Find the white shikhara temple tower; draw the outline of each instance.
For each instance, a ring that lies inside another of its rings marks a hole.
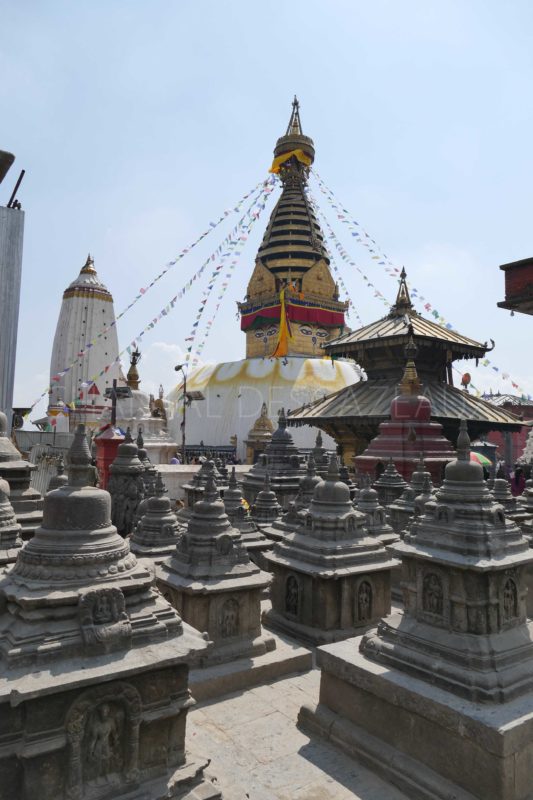
[[[115,325],[97,338],[83,357],[76,358],[101,332],[115,321],[113,299],[111,294],[99,278],[95,269],[93,258],[89,255],[79,275],[64,292],[53,345],[50,376],[51,391],[49,400],[48,417],[57,430],[74,430],[80,421],[90,428],[98,427],[104,406],[106,388],[111,387],[114,378],[120,379],[120,362],[112,363],[118,356],[118,339]],[[106,373],[100,374],[111,363]]]

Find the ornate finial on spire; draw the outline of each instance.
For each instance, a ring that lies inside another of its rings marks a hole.
[[[231,472],[228,484],[228,488],[232,490],[236,489],[237,487],[237,481],[236,477],[235,466],[233,466]]]
[[[403,376],[400,385],[400,390],[403,395],[416,395],[420,393],[421,389],[421,383],[418,376],[414,359],[415,359],[418,349],[411,334],[405,349],[406,363]]]
[[[395,316],[404,314],[413,310],[413,306],[411,300],[406,280],[406,273],[405,268],[402,268],[397,296],[391,311]]]
[[[279,412],[278,419],[278,427],[284,431],[287,427],[287,421],[284,408],[281,408]]]
[[[131,429],[128,425],[124,439],[124,443],[132,443],[133,441],[131,434]]]
[[[91,462],[91,455],[86,436],[84,424],[79,424],[76,430],[72,444],[69,450],[69,485],[74,486],[85,486],[89,484],[89,469]]]
[[[204,490],[203,501],[211,503],[220,500],[220,494],[216,484],[215,476],[213,468],[211,469],[208,475]]]
[[[161,473],[158,470],[157,473],[155,483],[155,495],[160,497],[165,495],[167,492],[165,485],[163,481]]]
[[[330,457],[326,479],[326,480],[335,482],[339,481],[340,477],[339,472],[339,463],[336,454],[332,454]]]
[[[96,273],[94,266],[94,259],[89,252],[85,265],[81,268],[80,274],[92,273]]]
[[[271,482],[269,473],[267,472],[265,473],[264,484],[264,491],[270,491],[271,486]]]
[[[137,364],[141,359],[141,354],[137,347],[131,354],[130,359],[130,367],[127,374],[127,386],[134,390],[138,390],[140,382],[139,375],[137,368]]]
[[[313,477],[316,475],[316,467],[315,460],[312,453],[311,453],[308,458],[307,463],[307,468],[306,472],[308,476]]]
[[[138,447],[139,448],[144,448],[144,440],[142,434],[142,428],[140,425],[138,428],[138,433],[136,442]]]
[[[299,102],[295,94],[292,104],[292,110],[291,115],[287,129],[286,135],[302,135],[302,131],[300,118],[299,111]]]
[[[467,424],[465,419],[461,419],[460,423],[459,434],[457,440],[457,460],[470,462],[470,439],[468,433]]]

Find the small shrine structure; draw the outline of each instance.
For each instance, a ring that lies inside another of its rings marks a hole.
[[[425,503],[424,512],[415,517],[404,540],[391,548],[402,561],[405,612],[395,612],[364,636],[321,648],[318,657],[322,671],[319,707],[301,709],[300,723],[321,731],[402,788],[410,787],[408,796],[474,798],[481,800],[524,800],[532,793],[529,761],[533,707],[533,624],[526,613],[527,571],[533,562],[533,553],[517,525],[505,518],[502,507],[494,502],[485,483],[481,466],[470,461],[470,443],[464,422],[457,443],[457,458],[446,467],[445,480],[433,499]]]
[[[348,487],[339,478],[337,456],[331,456],[327,477],[315,487],[313,499],[301,525],[283,537],[266,557],[274,576],[271,592],[272,608],[264,617],[267,623],[300,639],[315,644],[334,641],[352,636],[357,629],[365,628],[390,611],[390,590],[391,570],[397,564],[387,553],[382,543],[368,534],[364,515],[353,508]]]
[[[69,484],[46,494],[43,524],[18,555],[15,565],[0,578],[0,716],[3,728],[0,767],[2,797],[30,800],[76,800],[118,797],[152,800],[221,800],[220,791],[203,777],[208,760],[189,757],[185,747],[186,716],[193,702],[189,692],[189,666],[206,650],[206,641],[183,621],[155,588],[153,575],[144,562],[138,562],[112,523],[110,494],[90,485],[91,458],[83,426],[79,426],[69,453]]]

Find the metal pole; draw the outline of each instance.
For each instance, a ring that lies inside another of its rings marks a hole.
[[[19,188],[23,178],[25,174],[25,170],[23,169],[20,174],[7,205],[8,208],[11,208],[12,204],[14,201],[16,197],[17,192]]]
[[[186,406],[187,398],[186,391],[187,393],[186,374],[182,368],[183,379],[183,404],[182,427],[182,462],[185,466],[186,460]]]
[[[117,385],[117,379],[113,379],[111,398],[112,400],[111,427],[112,425],[113,429],[116,425],[116,417],[117,395],[116,391]]]

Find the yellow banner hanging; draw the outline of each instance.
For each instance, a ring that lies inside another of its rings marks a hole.
[[[291,336],[291,332],[288,321],[287,316],[285,300],[285,293],[288,287],[284,287],[280,292],[280,323],[279,334],[275,350],[272,354],[272,357],[285,357],[288,353],[288,343]]]
[[[301,163],[307,166],[310,166],[312,162],[310,157],[304,153],[302,149],[296,149],[274,158],[272,165],[269,172],[275,174],[279,173],[281,165],[292,157],[294,157]]]

